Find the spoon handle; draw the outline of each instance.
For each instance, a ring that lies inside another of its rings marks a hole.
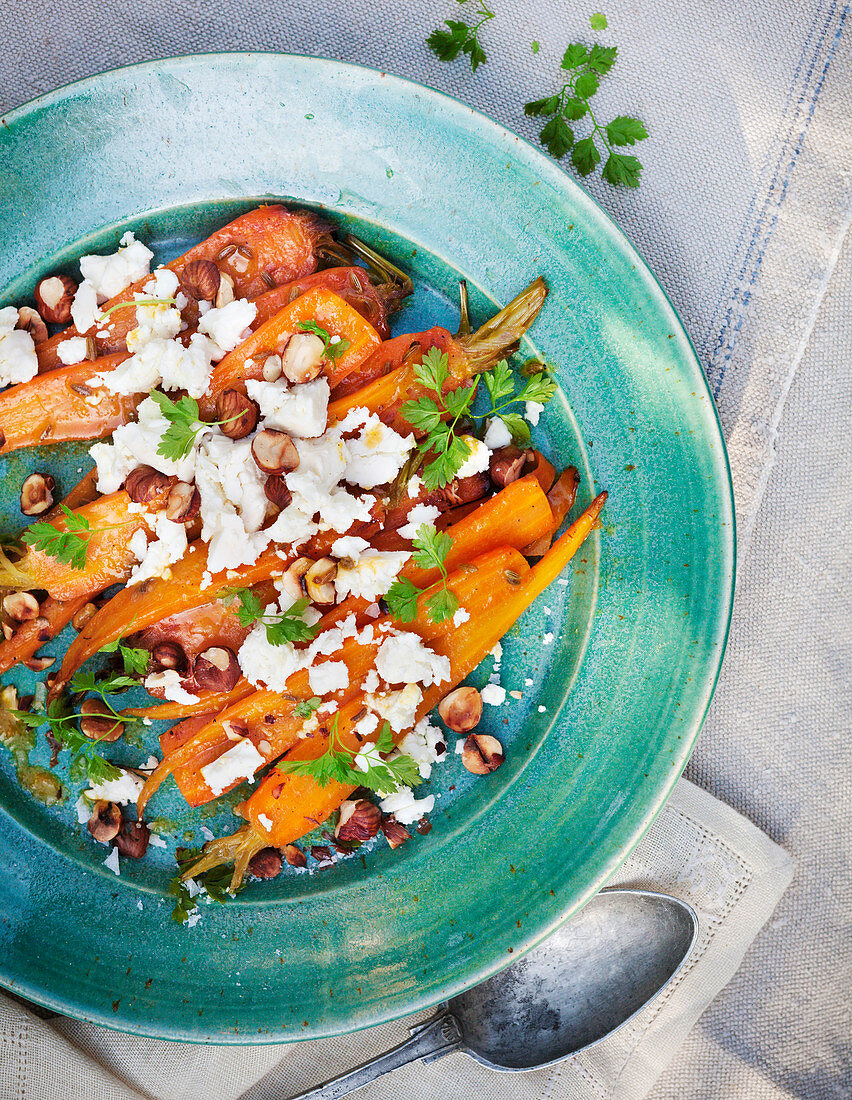
[[[409,1039],[374,1059],[309,1091],[296,1096],[291,1100],[335,1100],[415,1060],[430,1056],[434,1059],[459,1047],[462,1042],[462,1034],[457,1019],[448,1011],[444,1011],[416,1030]]]

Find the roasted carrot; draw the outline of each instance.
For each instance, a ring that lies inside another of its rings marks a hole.
[[[388,314],[399,305],[400,293],[386,285],[375,286],[365,270],[359,267],[336,267],[321,270],[265,292],[254,300],[258,312],[252,325],[254,331],[297,297],[317,287],[321,287],[333,292],[342,298],[373,326],[382,340],[387,341],[389,335]]]
[[[257,207],[238,217],[184,254],[165,266],[179,275],[190,261],[204,259],[215,261],[221,272],[233,279],[235,297],[254,298],[275,285],[289,282],[314,271],[317,265],[316,244],[330,229],[326,223],[312,212],[289,212],[279,205]],[[136,309],[129,307],[110,314],[98,332],[107,331],[105,338],[92,334],[98,356],[125,350],[127,333],[136,326]],[[37,346],[40,372],[51,370],[59,364],[56,348],[64,340],[81,334],[71,326]],[[104,311],[119,303],[131,300],[151,278],[147,275],[102,305]]]
[[[457,359],[464,357],[464,351],[446,329],[437,326],[423,332],[401,335],[384,341],[363,364],[335,386],[334,395],[336,399],[347,398],[368,384],[385,376],[401,366],[419,364],[426,353],[433,347],[447,354],[451,364]]]
[[[59,601],[49,597],[40,604],[38,618],[20,624],[13,635],[0,646],[0,673],[6,672],[15,665],[29,660],[45,642],[49,641],[66,626],[87,601],[86,596],[70,601]]]
[[[541,557],[550,546],[556,533],[573,506],[576,498],[580,480],[579,473],[575,467],[571,466],[566,469],[555,482],[547,494],[553,514],[552,529],[535,540],[524,549],[526,557]]]

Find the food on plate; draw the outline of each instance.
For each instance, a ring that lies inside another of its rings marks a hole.
[[[50,473],[33,468],[20,488],[21,511],[31,523],[0,555],[2,610],[1,672],[20,664],[46,675],[31,700],[4,688],[0,738],[14,754],[22,783],[51,803],[82,785],[76,808],[94,843],[109,845],[108,869],[163,844],[148,814],[162,784],[171,777],[190,807],[200,807],[240,787],[239,827],[196,851],[176,850],[175,919],[198,920],[197,895],[221,900],[253,878],[321,866],[382,834],[393,849],[428,828],[436,796],[415,797],[416,788],[448,754],[449,730],[466,771],[483,778],[504,764],[504,744],[480,726],[483,710],[507,700],[498,676],[501,639],[527,607],[559,576],[598,521],[607,494],[601,494],[559,535],[580,486],[574,466],[559,472],[532,443],[532,430],[558,387],[543,364],[529,361],[516,371],[509,361],[548,293],[540,278],[473,333],[465,315],[456,336],[441,327],[390,337],[389,318],[413,288],[405,275],[360,241],[335,242],[329,225],[312,213],[265,205],[242,215],[172,263],[151,270],[152,251],[128,232],[113,255],[81,257],[79,280],[61,272],[38,282],[34,307],[0,309],[0,426],[4,452],[68,440],[89,440],[94,469],[63,497]],[[174,723],[160,735],[160,752],[125,768],[110,761],[108,745],[131,738],[155,719]],[[44,728],[56,760],[68,761],[67,781],[28,761],[37,731]],[[76,634],[59,665],[38,649],[71,623]],[[491,681],[481,691],[463,681],[490,653],[496,658]],[[143,685],[150,699],[122,706],[121,693]]]

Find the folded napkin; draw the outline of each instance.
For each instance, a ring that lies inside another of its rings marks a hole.
[[[728,981],[789,883],[793,865],[789,856],[742,816],[686,780],[681,780],[654,825],[615,877],[612,884],[660,890],[687,900],[699,913],[700,935],[688,962],[667,991],[617,1034],[554,1068],[505,1077],[496,1074],[459,1053],[427,1065],[417,1062],[359,1092],[363,1100],[429,1100],[501,1093],[516,1100],[638,1100],[646,1095],[704,1009]],[[347,1036],[281,1046],[243,1048],[181,1044],[134,1037],[59,1016],[45,1020],[0,993],[0,1095],[6,1100],[125,1100],[138,1097],[162,1100],[283,1100],[356,1065],[407,1038],[407,1028],[430,1017],[427,1012]]]

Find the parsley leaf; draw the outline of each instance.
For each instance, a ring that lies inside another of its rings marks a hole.
[[[194,898],[184,880],[180,877],[205,854],[202,849],[180,847],[175,850],[175,858],[179,869],[178,874],[170,880],[167,891],[168,895],[177,899],[170,918],[177,923],[185,923],[189,917],[198,907],[197,894]],[[192,877],[194,881],[212,901],[223,904],[231,897],[230,884],[232,873],[224,864]]]
[[[185,396],[174,402],[165,394],[155,390],[151,392],[150,396],[160,408],[162,414],[169,424],[158,445],[157,453],[174,461],[179,461],[189,454],[195,444],[198,433],[207,426],[200,418],[200,413],[197,401],[189,396]]]
[[[456,424],[463,415],[467,415],[476,392],[476,383],[470,387],[459,387],[444,394],[442,389],[449,378],[449,363],[447,354],[432,346],[424,355],[421,362],[414,367],[415,378],[424,388],[433,392],[434,397],[423,396],[403,403],[400,411],[417,432],[426,437],[420,444],[421,453],[431,453],[431,459],[423,466],[422,479],[429,490],[441,488],[450,482],[469,455],[469,445],[455,434]]]
[[[420,364],[415,365],[414,369],[415,377],[425,388],[435,391],[440,397],[444,384],[449,376],[449,364],[447,354],[432,346],[423,356]]]
[[[451,62],[461,54],[468,55],[473,72],[487,60],[486,54],[478,38],[479,27],[495,17],[494,13],[488,9],[483,1],[476,10],[478,21],[469,26],[465,21],[446,19],[444,25],[447,29],[439,28],[434,30],[426,40],[427,47],[442,61]],[[468,0],[458,0],[459,4],[464,4]],[[535,43],[533,53],[537,51]]]
[[[142,648],[133,648],[122,645],[120,638],[102,647],[99,652],[104,653],[113,653],[118,652],[122,659],[124,671],[127,676],[141,676],[147,672],[150,656],[149,650]]]
[[[249,627],[260,621],[266,626],[267,639],[271,645],[278,646],[288,643],[313,641],[320,626],[307,624],[303,616],[309,605],[309,601],[305,596],[295,602],[285,612],[278,614],[267,614],[259,597],[251,589],[245,588],[236,590],[226,597],[226,603],[230,603],[237,599],[240,605],[236,611],[237,618],[242,626]]]
[[[67,530],[62,531],[46,521],[41,521],[31,526],[22,536],[22,541],[34,549],[73,567],[78,570],[84,570],[86,563],[88,537],[92,532],[89,522],[85,517],[76,514],[64,504],[59,505],[65,516]]]
[[[617,48],[595,44],[590,48],[581,43],[572,43],[566,48],[560,67],[570,75],[557,93],[525,103],[524,112],[529,117],[548,117],[539,135],[540,142],[554,158],[561,159],[570,152],[571,163],[582,177],[590,176],[601,163],[603,157],[599,141],[607,157],[601,173],[602,179],[614,186],[639,187],[642,165],[636,157],[615,153],[615,147],[633,144],[648,137],[647,129],[640,120],[622,114],[605,124],[599,123],[589,103],[598,90],[601,78],[611,70],[617,58]],[[592,126],[591,133],[578,140],[569,122],[577,121],[589,117]],[[595,12],[590,21],[593,28],[604,29],[607,24],[605,16]]]
[[[301,700],[296,706],[294,710],[295,716],[307,719],[318,709],[322,702],[321,697],[313,697],[306,700]]]
[[[341,357],[351,345],[350,340],[332,335],[314,320],[305,322],[300,322],[300,331],[312,333],[320,338],[324,345],[322,354],[325,359],[333,361]]]
[[[97,747],[99,742],[86,737],[75,725],[81,714],[69,711],[66,701],[55,698],[44,712],[12,712],[23,724],[35,730],[46,724],[58,750],[67,750],[72,754],[69,764],[69,778],[73,781],[86,780],[91,784],[117,779],[121,771],[102,756]],[[131,722],[136,720],[116,716],[116,721]]]
[[[607,28],[607,20],[605,15],[601,13],[593,13],[590,17],[590,25],[593,30],[602,30]]]
[[[417,536],[413,541],[414,552],[413,561],[421,569],[437,569],[441,576],[442,588],[427,598],[425,608],[433,622],[442,622],[451,617],[459,607],[458,597],[447,587],[447,571],[445,563],[452,547],[452,538],[447,532],[438,532],[433,524],[422,524],[417,532]],[[406,578],[396,580],[384,597],[391,615],[401,622],[413,622],[417,614],[417,601],[423,591]]]
[[[399,621],[407,623],[415,620],[417,612],[417,601],[422,591],[407,578],[395,580],[383,598],[392,616]]]

